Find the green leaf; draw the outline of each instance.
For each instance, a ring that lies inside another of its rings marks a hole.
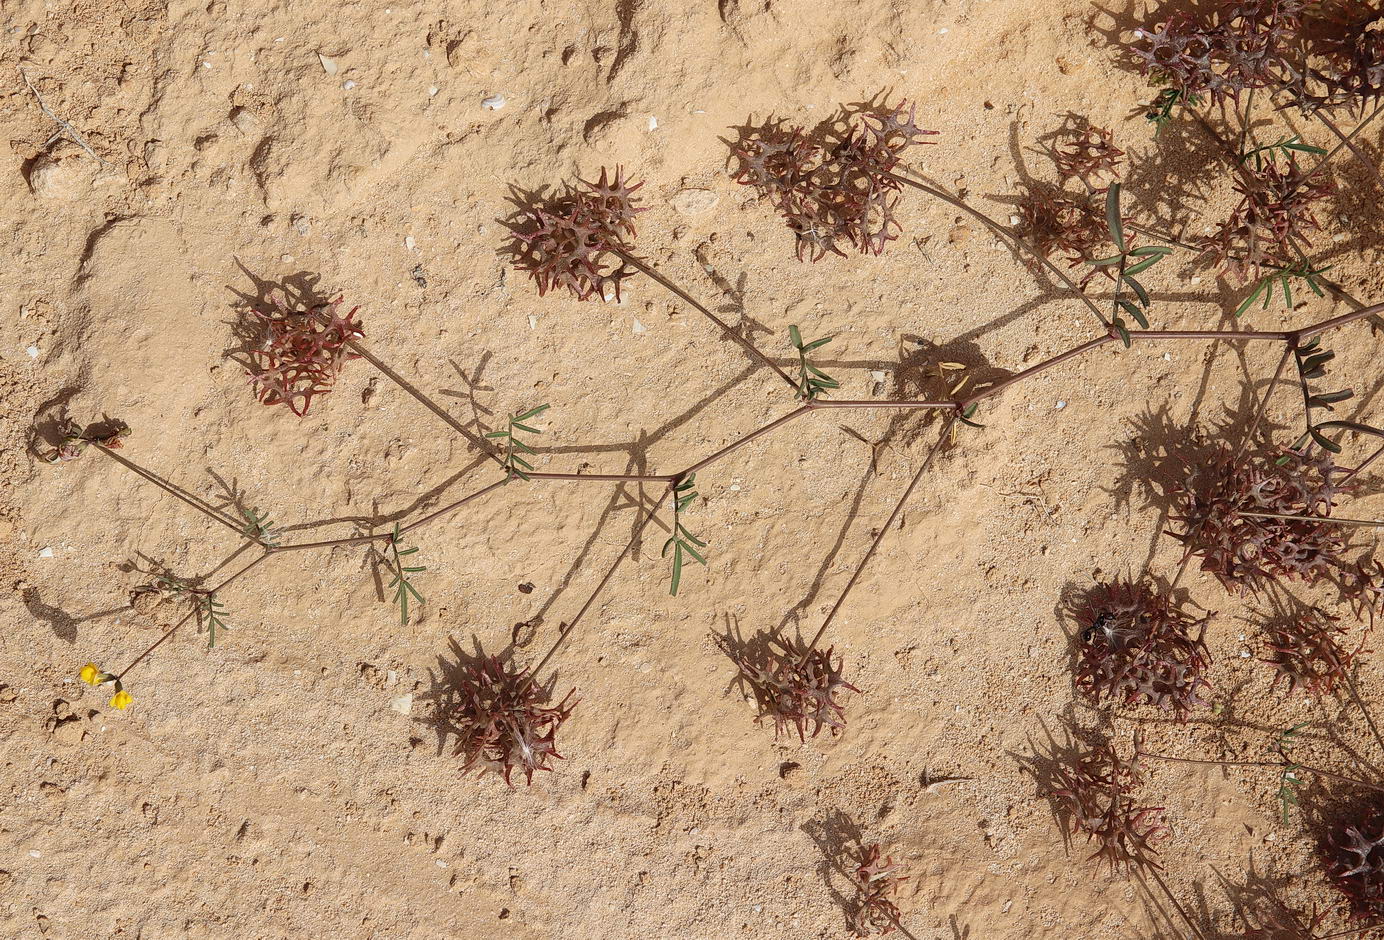
[[[1338,454],[1342,452],[1343,448],[1338,444],[1326,437],[1314,426],[1309,432],[1316,443],[1324,449],[1333,454]]]
[[[1142,309],[1130,302],[1125,300],[1119,300],[1119,306],[1132,316],[1143,329],[1149,329],[1149,323]]]
[[[1086,262],[1095,267],[1105,267],[1117,264],[1126,258],[1124,254],[1119,254],[1110,257]]]
[[[517,421],[511,421],[511,427],[531,433],[536,434],[542,433],[541,431],[535,428],[522,424]]]
[[[1127,250],[1123,230],[1119,203],[1120,197],[1121,184],[1117,182],[1111,184],[1107,192],[1106,207],[1106,217],[1111,237],[1122,254]]]
[[[706,562],[704,558],[689,544],[685,543],[680,543],[683,550],[698,562],[705,566]]]
[[[1291,141],[1283,145],[1286,149],[1318,155],[1324,155],[1328,152],[1323,148]]]
[[[1161,255],[1149,257],[1127,268],[1125,272],[1126,276],[1140,273],[1158,263],[1164,257]]]
[[[1255,302],[1264,290],[1267,282],[1262,279],[1256,286],[1254,290],[1237,308],[1234,314],[1236,318],[1242,316]]]
[[[488,438],[505,438],[510,436],[510,432],[506,430],[488,432],[485,436]]]
[[[550,404],[543,404],[516,416],[512,421],[519,422],[531,418],[541,413],[549,408]]]
[[[795,325],[789,325],[789,334],[792,345],[801,350],[803,346],[801,335],[797,326]]]
[[[1167,246],[1146,246],[1132,251],[1129,254],[1136,257],[1144,257],[1152,255],[1164,256],[1171,253],[1173,249]]]
[[[673,597],[677,595],[681,578],[683,563],[683,547],[681,543],[677,543],[675,547],[670,588],[670,593]]]
[[[972,403],[958,415],[958,419],[964,424],[982,430],[985,426],[969,419],[975,414],[978,407],[978,403]]]
[[[1340,428],[1379,437],[1384,437],[1384,430],[1358,422],[1342,420],[1333,420],[1319,423],[1316,428]]]
[[[830,336],[819,339],[801,347],[803,352],[808,352],[825,345],[831,342],[835,337]]]
[[[1126,274],[1124,281],[1134,290],[1140,301],[1145,308],[1149,307],[1151,303],[1149,295],[1142,285],[1142,284]]]
[[[682,536],[699,547],[706,547],[707,543],[701,540],[696,536],[685,528],[680,527]]]
[[[1121,318],[1115,317],[1111,324],[1112,328],[1116,331],[1125,348],[1130,348],[1132,344],[1130,335],[1126,326]]]

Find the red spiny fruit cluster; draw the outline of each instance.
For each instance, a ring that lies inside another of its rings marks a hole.
[[[1097,846],[1090,859],[1103,861],[1116,870],[1162,869],[1157,861],[1155,843],[1170,832],[1163,820],[1163,807],[1140,806],[1131,794],[1143,784],[1136,761],[1124,761],[1109,743],[1102,743],[1058,763],[1053,770],[1056,785],[1049,793],[1073,835],[1084,835]]]
[[[891,898],[898,892],[899,883],[908,877],[899,873],[892,857],[883,856],[881,846],[876,843],[862,849],[858,865],[853,873],[857,894],[850,924],[858,936],[883,935],[889,934],[898,926],[900,911]]]
[[[726,649],[739,670],[740,675],[753,692],[760,710],[759,719],[773,717],[777,737],[791,727],[796,729],[802,741],[809,731],[814,738],[825,726],[834,736],[845,729],[844,709],[836,699],[844,690],[860,692],[843,679],[840,661],[833,661],[832,650],[814,649],[805,656],[801,643],[776,638],[757,648]]]
[[[1129,48],[1145,74],[1156,84],[1165,84],[1191,99],[1204,95],[1217,104],[1228,98],[1238,101],[1241,93],[1249,89],[1279,86],[1295,74],[1289,60],[1290,46],[1300,29],[1304,0],[1243,0],[1224,4],[1213,16],[1199,18],[1178,12],[1151,28],[1134,30],[1135,43]]]
[[[463,664],[461,676],[448,690],[438,709],[439,718],[457,737],[456,755],[465,757],[462,774],[476,767],[480,773],[493,772],[501,776],[512,787],[511,775],[517,769],[531,785],[535,770],[552,770],[551,759],[562,759],[555,746],[555,735],[577,703],[571,700],[574,689],[555,706],[547,704],[550,693],[534,682],[528,682],[528,670],[513,670],[497,656],[488,656]]]
[[[1329,576],[1344,581],[1352,572],[1341,556],[1347,547],[1339,525],[1307,519],[1263,518],[1245,513],[1262,513],[1327,518],[1344,487],[1334,480],[1342,472],[1324,451],[1307,458],[1290,451],[1281,466],[1265,455],[1238,456],[1227,445],[1207,460],[1186,466],[1187,475],[1177,494],[1179,515],[1172,517],[1182,528],[1172,534],[1186,545],[1188,553],[1201,558],[1201,569],[1213,573],[1230,592],[1242,594],[1257,590],[1266,578],[1297,579],[1309,584]]]
[[[1108,584],[1099,584],[1087,594],[1085,609],[1077,616],[1079,657],[1075,680],[1077,688],[1098,703],[1107,697],[1123,704],[1153,704],[1185,720],[1193,708],[1207,705],[1201,695],[1212,688],[1202,675],[1212,660],[1203,638],[1209,617],[1194,619],[1172,603],[1165,593],[1118,579]]]
[[[646,209],[637,205],[634,194],[644,183],[629,183],[618,166],[612,178],[603,167],[596,183],[579,180],[579,187],[568,187],[565,192],[547,204],[529,211],[528,225],[516,233],[519,249],[515,264],[534,278],[540,294],[565,288],[579,300],[619,300],[621,281],[637,272],[626,264],[624,256],[632,251],[636,214]]]
[[[261,324],[259,340],[249,351],[251,367],[248,373],[257,398],[266,405],[284,404],[299,417],[306,414],[313,398],[331,390],[345,362],[358,357],[349,351],[347,344],[365,334],[353,319],[358,307],[339,315],[341,297],[310,311],[291,310],[281,298],[273,297],[273,311],[250,308]]]
[[[731,151],[740,163],[733,177],[740,183],[752,186],[786,218],[788,226],[797,235],[797,258],[816,261],[830,253],[846,257],[845,246],[878,256],[901,229],[894,216],[900,184],[890,177],[907,149],[922,142],[923,137],[937,132],[922,130],[915,122],[916,106],[901,101],[897,106],[863,114],[859,127],[848,117],[844,134],[830,146],[811,139],[803,128],[775,121],[743,134]]]
[[[1322,58],[1317,67],[1308,66],[1304,79],[1313,81],[1312,92],[1298,88],[1299,99],[1307,108],[1344,106],[1356,109],[1364,103],[1384,96],[1384,9],[1378,1],[1334,0],[1320,9],[1312,50]]]
[[[1290,155],[1285,169],[1281,169],[1271,159],[1259,167],[1243,167],[1248,178],[1235,186],[1242,199],[1230,217],[1221,223],[1216,233],[1197,240],[1202,260],[1216,265],[1240,283],[1262,278],[1266,266],[1272,269],[1288,269],[1294,267],[1299,258],[1299,249],[1310,245],[1309,234],[1322,228],[1314,215],[1313,204],[1330,196],[1336,188],[1328,176],[1303,171]]]
[[[1124,156],[1124,151],[1114,146],[1112,131],[1088,124],[1080,135],[1075,136],[1064,145],[1054,149],[1053,157],[1063,182],[1076,178],[1098,191],[1102,191],[1097,185],[1103,176],[1118,178],[1120,165]]]
[[[1329,696],[1347,678],[1356,658],[1364,652],[1363,641],[1351,651],[1341,645],[1346,633],[1338,618],[1313,607],[1270,626],[1268,648],[1272,655],[1265,661],[1277,668],[1273,685],[1285,680],[1290,693],[1300,689],[1313,696]]]
[[[1384,920],[1384,802],[1377,798],[1344,814],[1328,831],[1321,847],[1328,878],[1348,899],[1354,915],[1360,919],[1376,923]]]

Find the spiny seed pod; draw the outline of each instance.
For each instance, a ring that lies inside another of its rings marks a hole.
[[[1315,696],[1328,696],[1347,678],[1356,658],[1364,652],[1363,641],[1351,651],[1340,644],[1346,633],[1338,618],[1313,606],[1304,612],[1277,622],[1270,627],[1268,648],[1272,656],[1264,661],[1277,668],[1272,685],[1277,686],[1280,680],[1286,682],[1289,693],[1300,690]]]
[[[637,205],[634,194],[644,183],[630,184],[618,166],[612,177],[604,167],[597,182],[579,180],[580,188],[569,186],[564,193],[543,206],[530,210],[528,225],[516,233],[518,251],[514,266],[533,276],[541,296],[554,289],[567,289],[579,300],[619,300],[621,283],[637,272],[627,265],[623,256],[632,252],[635,216],[646,209]]]
[[[1202,675],[1212,660],[1203,638],[1210,616],[1195,619],[1176,606],[1166,594],[1145,585],[1118,580],[1097,586],[1087,594],[1085,606],[1077,618],[1079,659],[1074,684],[1096,703],[1107,698],[1126,704],[1150,703],[1185,720],[1193,708],[1207,705],[1201,695],[1212,688]]]
[[[292,310],[279,296],[270,299],[275,310],[266,311],[252,306],[251,311],[260,321],[261,331],[258,343],[249,350],[250,369],[247,373],[258,399],[266,405],[284,404],[299,418],[306,414],[313,398],[331,390],[345,363],[359,356],[349,351],[348,342],[364,337],[363,331],[353,319],[359,307],[353,308],[344,315],[338,313],[342,297],[307,311]]]
[[[1097,846],[1090,859],[1103,861],[1114,870],[1161,870],[1154,844],[1170,832],[1163,820],[1163,807],[1142,806],[1130,795],[1141,786],[1142,780],[1137,760],[1139,743],[1136,739],[1136,758],[1126,762],[1107,741],[1071,754],[1051,768],[1056,786],[1047,793],[1073,835],[1083,834]]]
[[[831,147],[810,140],[804,129],[772,119],[761,126],[745,128],[731,150],[739,164],[732,174],[735,181],[751,186],[782,215],[797,237],[796,250],[799,260],[817,261],[829,254],[845,256],[844,246],[879,255],[901,230],[894,216],[900,185],[891,175],[900,163],[903,152],[934,132],[923,130],[916,123],[916,106],[901,101],[897,106],[880,108],[862,115],[859,127],[845,117],[845,131]]]
[[[1102,176],[1119,177],[1119,167],[1125,152],[1113,145],[1113,136],[1110,130],[1087,124],[1081,135],[1069,141],[1062,147],[1054,149],[1053,156],[1061,178],[1065,180],[1077,178],[1094,187]]]
[[[1347,898],[1356,918],[1375,923],[1384,921],[1384,800],[1376,798],[1340,816],[1327,832],[1322,845],[1323,860],[1328,878]]]
[[[530,785],[535,770],[552,770],[551,759],[562,759],[555,746],[556,733],[575,707],[574,689],[555,706],[548,705],[550,691],[529,680],[527,669],[516,670],[496,656],[484,656],[462,665],[461,677],[449,689],[437,707],[440,720],[457,736],[456,754],[464,757],[463,775],[475,766],[482,775],[488,771],[501,775],[512,788],[511,774],[517,769]]]
[[[899,883],[909,877],[900,873],[892,857],[883,856],[881,846],[877,843],[862,848],[858,865],[853,873],[857,895],[851,913],[851,925],[857,936],[886,935],[894,931],[899,924],[900,912],[892,897],[897,894]]]
[[[801,741],[809,734],[814,737],[825,727],[835,736],[845,729],[844,709],[836,699],[844,691],[860,692],[843,679],[840,662],[833,660],[832,649],[823,650],[815,648],[808,653],[800,642],[774,637],[767,642],[750,647],[735,647],[723,642],[722,647],[738,668],[741,677],[754,694],[760,713],[758,720],[772,716],[777,737],[791,727],[796,728]]]

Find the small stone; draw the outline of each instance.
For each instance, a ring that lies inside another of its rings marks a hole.
[[[39,551],[38,557],[42,559],[49,559],[54,557],[54,553],[52,547],[45,547]]]
[[[506,98],[501,94],[498,93],[487,97],[481,103],[482,107],[487,110],[496,111],[502,109],[506,104]]]
[[[40,354],[39,346],[31,345],[27,347],[26,351],[30,358],[37,358]]]
[[[333,76],[337,74],[338,68],[337,64],[331,59],[319,53],[318,57],[322,67],[328,76]]]
[[[1056,410],[1063,410],[1067,406],[1066,402],[1062,400],[1058,400],[1055,406]]]
[[[651,132],[655,131],[659,125],[658,119],[651,115],[648,120],[648,130]]]
[[[637,335],[641,335],[647,333],[649,329],[637,318],[633,318],[633,332]]]
[[[718,194],[710,190],[699,188],[690,188],[681,190],[672,197],[671,201],[675,211],[683,215],[695,215],[708,211],[714,207],[719,200]]]
[[[390,700],[390,708],[397,713],[406,716],[410,715],[413,702],[413,696],[410,692]]]
[[[415,251],[416,243],[413,236],[410,235],[405,237],[404,244],[407,251],[411,252]]]
[[[343,83],[342,87],[346,90],[351,90],[355,88],[357,83],[353,80],[348,80]]]
[[[36,859],[41,858],[41,852],[37,850],[30,850],[29,856]]]
[[[439,90],[436,86],[430,86],[427,91],[428,96],[432,97],[436,96]]]

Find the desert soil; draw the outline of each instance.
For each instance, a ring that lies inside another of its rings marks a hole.
[[[1129,195],[1151,218],[1197,230],[1229,205],[1214,149],[1187,124],[1154,139],[1137,106],[1151,94],[1109,47],[1141,11],[1077,0],[713,0],[307,3],[8,0],[0,45],[0,222],[10,259],[0,270],[0,566],[0,935],[8,937],[770,938],[847,936],[845,854],[858,841],[883,843],[909,875],[896,898],[911,936],[945,939],[1176,937],[1161,890],[1087,863],[1084,843],[1066,846],[1027,760],[1074,727],[1181,756],[1264,755],[1277,729],[1311,718],[1368,748],[1355,711],[1270,690],[1253,608],[1193,569],[1190,600],[1219,612],[1210,629],[1215,706],[1182,725],[1150,708],[1093,709],[1073,693],[1067,603],[1096,576],[1176,570],[1180,549],[1167,537],[1166,456],[1197,427],[1222,429],[1274,369],[1277,350],[1196,344],[1101,350],[1010,390],[935,461],[828,635],[853,684],[845,735],[777,739],[739,689],[716,635],[816,630],[937,433],[928,420],[873,411],[814,413],[700,474],[695,524],[711,555],[670,599],[660,530],[641,539],[557,660],[557,684],[582,700],[558,739],[564,759],[528,787],[459,773],[460,763],[429,721],[429,698],[476,646],[533,662],[581,606],[629,539],[648,486],[542,482],[504,487],[420,534],[424,603],[403,627],[365,550],[353,545],[275,557],[224,593],[231,629],[208,651],[205,633],[183,629],[129,677],[134,706],[120,713],[76,677],[86,661],[117,669],[177,619],[176,603],[129,605],[156,565],[185,577],[222,576],[251,559],[239,538],[95,451],[59,467],[34,459],[32,428],[118,417],[133,428],[122,455],[213,504],[234,488],[296,540],[337,538],[419,516],[496,478],[473,446],[365,361],[354,361],[305,419],[256,402],[233,352],[246,297],[282,283],[360,305],[368,349],[472,430],[543,401],[540,470],[673,472],[792,408],[791,393],[695,312],[647,279],[630,281],[618,305],[539,296],[503,250],[515,198],[615,164],[646,180],[638,246],[648,259],[788,364],[787,325],[836,338],[823,360],[851,399],[921,394],[941,361],[960,361],[978,381],[1020,370],[1091,335],[1090,313],[954,208],[905,192],[902,237],[883,254],[800,264],[783,224],[725,171],[731,128],[773,114],[807,125],[880,92],[915,100],[935,143],[911,157],[918,170],[1007,223],[1024,181],[1055,179],[1039,144],[1071,111],[1112,128],[1133,159]],[[1144,789],[1174,830],[1161,848],[1168,890],[1214,936],[1231,936],[1245,886],[1268,885],[1291,904],[1331,903],[1300,815],[1282,823],[1274,772],[1156,763]],[[1371,184],[1343,163],[1330,228],[1341,233],[1334,276],[1367,301],[1383,298]],[[1163,327],[1228,324],[1234,289],[1182,259],[1151,278]],[[1357,417],[1377,407],[1379,343],[1363,325],[1339,336],[1337,372],[1361,390]],[[1312,322],[1349,308],[1310,296],[1253,315],[1262,330]],[[1300,416],[1286,393],[1271,411],[1290,439]],[[1380,516],[1384,502],[1361,496],[1347,515]],[[1379,669],[1368,666],[1362,692],[1378,701]]]

